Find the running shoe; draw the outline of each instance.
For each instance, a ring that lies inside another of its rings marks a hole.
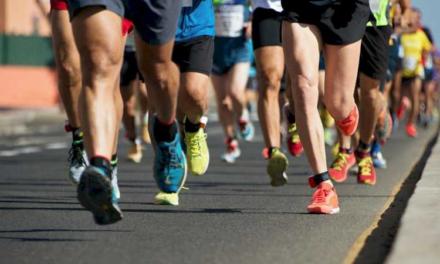
[[[293,123],[288,125],[288,133],[287,144],[289,151],[292,156],[296,157],[300,156],[303,152],[304,151],[302,143],[301,143],[297,128],[296,123]]]
[[[417,135],[417,131],[416,126],[412,123],[410,123],[406,125],[406,132],[409,137],[415,138]]]
[[[239,148],[238,141],[235,139],[227,139],[226,142],[226,152],[222,155],[221,159],[226,162],[229,163],[235,163],[236,159],[241,156],[241,151]]]
[[[83,142],[82,140],[80,141],[76,141],[72,142],[71,149],[70,147],[68,159],[69,165],[69,177],[72,182],[76,185],[80,183],[80,178],[82,174],[88,165],[86,152],[83,148]]]
[[[358,167],[357,181],[361,184],[374,185],[376,184],[376,174],[372,158],[370,154],[371,153],[364,153],[356,152],[356,155]]]
[[[380,113],[376,127],[375,132],[375,136],[376,138],[382,145],[386,143],[386,141],[391,135],[393,128],[393,123],[392,117],[388,110],[386,109]]]
[[[153,170],[153,174],[160,191],[168,193],[178,193],[185,183],[187,174],[187,163],[185,155],[182,149],[180,137],[179,133],[176,133],[174,140],[170,142],[156,142],[153,134],[152,142],[155,150],[155,156]]]
[[[287,176],[286,172],[288,165],[288,160],[284,153],[278,148],[272,148],[269,159],[268,158],[267,172],[270,176],[271,180],[270,184],[274,187],[276,187],[284,185],[287,183]]]
[[[140,163],[143,155],[142,152],[142,147],[139,141],[140,140],[135,140],[135,142],[131,143],[131,145],[128,151],[127,158],[130,161],[136,163]]]
[[[337,142],[332,146],[331,151],[332,156],[336,159],[337,156],[339,152],[340,146],[339,142]]]
[[[167,205],[178,206],[179,204],[179,198],[178,193],[173,193],[160,192],[155,196],[154,200],[154,203],[158,205]]]
[[[197,132],[193,133],[185,131],[185,139],[184,137],[186,148],[186,152],[188,164],[189,169],[193,175],[203,175],[207,171],[209,164],[210,159],[208,146],[207,143],[207,135],[203,127],[201,127]]]
[[[383,155],[381,151],[381,146],[377,140],[374,140],[371,150],[371,155],[373,162],[374,167],[377,168],[383,169],[387,168],[387,162]]]
[[[352,136],[356,131],[358,125],[359,119],[359,112],[357,107],[356,105],[346,118],[343,119],[336,122],[336,125],[343,134],[347,136]]]
[[[320,110],[320,114],[321,120],[323,124],[324,128],[330,128],[334,126],[335,122],[335,121],[331,115],[327,110],[326,108],[321,108]]]
[[[312,197],[311,203],[308,205],[307,209],[309,213],[318,214],[334,214],[339,213],[340,209],[339,206],[338,197],[334,187],[331,183],[325,182],[321,182],[317,187]]]
[[[112,184],[111,175],[106,173],[102,168],[94,166],[88,166],[82,175],[77,190],[77,196],[80,203],[83,207],[92,212],[95,222],[100,225],[105,225],[114,223],[122,219],[123,215],[118,205]]]
[[[333,128],[324,128],[324,140],[326,145],[329,146],[333,146],[335,144],[336,138]]]
[[[119,202],[120,198],[121,197],[119,188],[118,184],[118,180],[117,176],[118,172],[118,166],[116,165],[117,166],[112,166],[112,178],[111,182],[112,188],[112,195],[114,200],[118,202]]]
[[[252,141],[253,139],[255,134],[255,130],[254,126],[250,120],[241,119],[239,122],[240,135],[243,140],[248,141]]]
[[[338,154],[337,154],[335,159],[331,165],[328,172],[330,177],[335,181],[339,183],[343,182],[347,179],[350,168],[354,166],[356,162],[356,159],[354,153],[347,153],[347,152],[343,150],[339,150]]]

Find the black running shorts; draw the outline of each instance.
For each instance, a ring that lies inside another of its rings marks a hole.
[[[213,62],[214,44],[213,37],[209,36],[201,36],[189,40],[175,43],[173,52],[172,59],[178,66],[182,73],[189,72],[196,72],[204,74],[209,76],[211,74]]]
[[[129,85],[132,81],[136,80],[138,76],[140,81],[144,81],[140,72],[137,64],[136,53],[134,50],[125,50],[124,53],[123,61],[121,69],[120,78],[120,86],[124,87]]]
[[[367,27],[365,34],[362,40],[362,45],[361,49],[359,71],[369,77],[378,80],[384,80],[386,77],[388,67],[389,55],[389,42],[392,31],[391,26],[381,26],[377,27]]]
[[[314,25],[319,29],[324,43],[332,45],[346,45],[361,40],[364,34],[367,23],[372,16],[370,9],[368,0],[282,0],[284,20],[293,23],[300,23]]]
[[[77,15],[80,10],[86,7],[98,6],[113,12],[120,16],[120,17],[124,17],[125,13],[125,0],[68,0],[68,2],[69,11],[71,18],[72,18]]]
[[[253,13],[252,20],[252,33],[253,49],[255,50],[261,47],[270,46],[282,46],[281,27],[283,18],[283,14],[271,9],[260,8],[256,8]]]

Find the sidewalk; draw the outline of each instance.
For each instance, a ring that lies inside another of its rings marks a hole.
[[[440,212],[440,144],[437,143],[434,147],[422,175],[420,180],[417,184],[414,194],[409,201],[408,206],[403,216],[400,228],[397,235],[392,251],[387,262],[389,264],[400,263],[439,263],[440,255],[440,226],[439,226]]]
[[[0,137],[6,136],[27,134],[34,132],[43,132],[51,129],[57,127],[62,127],[65,119],[65,114],[58,108],[48,108],[46,109],[34,109],[12,110],[0,110]]]

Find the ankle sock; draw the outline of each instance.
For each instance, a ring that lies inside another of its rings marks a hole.
[[[107,158],[99,156],[95,156],[90,159],[90,165],[93,166],[103,169],[106,175],[109,176],[111,175],[111,163]]]
[[[176,123],[174,122],[170,123],[172,124],[167,124],[163,123],[157,118],[156,117],[154,128],[154,135],[157,142],[172,142],[175,138],[176,134],[178,133],[178,129]]]
[[[359,144],[357,148],[357,152],[367,152],[369,153],[371,149],[371,144],[364,143],[361,139],[359,142]]]
[[[196,123],[197,124],[192,123],[189,119],[186,119],[185,122],[185,132],[195,133],[196,132],[200,129],[201,125],[200,122]]]

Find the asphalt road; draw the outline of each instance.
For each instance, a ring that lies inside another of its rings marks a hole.
[[[253,263],[323,263],[341,263],[363,245],[362,235],[372,226],[393,197],[399,184],[408,176],[415,163],[422,155],[428,142],[436,133],[436,128],[421,129],[417,139],[408,139],[401,128],[390,140],[384,152],[389,164],[388,170],[380,170],[377,185],[373,187],[358,185],[354,176],[350,177],[346,183],[336,185],[341,201],[341,214],[329,216],[307,214],[306,209],[313,190],[307,187],[307,177],[310,173],[304,156],[290,159],[289,185],[279,188],[272,188],[265,172],[265,161],[261,158],[262,140],[259,133],[254,143],[242,143],[242,157],[235,165],[228,165],[221,162],[219,158],[223,150],[223,140],[219,125],[215,123],[209,125],[209,141],[211,153],[211,165],[206,176],[199,177],[189,176],[187,184],[189,189],[181,193],[181,205],[177,207],[158,206],[151,203],[156,190],[151,171],[151,146],[146,147],[142,164],[131,164],[123,159],[128,146],[122,139],[120,155],[119,180],[122,193],[121,205],[125,219],[117,224],[103,227],[95,225],[90,214],[81,208],[77,202],[75,188],[68,182],[66,167],[67,150],[65,143],[70,139],[59,129],[15,136],[2,137],[0,143],[0,263],[107,263]]]

